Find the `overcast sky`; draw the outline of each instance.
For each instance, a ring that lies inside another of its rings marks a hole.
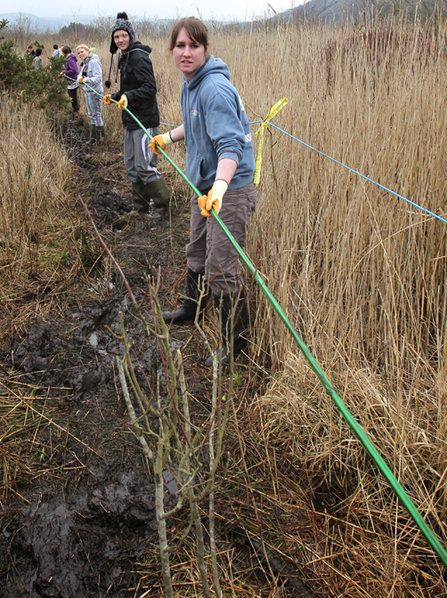
[[[135,0],[131,2],[125,2],[121,0],[92,0],[81,4],[62,2],[58,0],[17,0],[17,4],[10,4],[10,11],[28,13],[41,17],[57,17],[64,15],[92,14],[96,16],[116,16],[117,12],[125,10],[128,14],[135,17],[168,18],[174,18],[188,16],[197,16],[206,19],[214,18],[218,20],[249,20],[253,18],[273,15],[272,7],[278,13],[301,3],[300,1],[288,0],[273,0],[269,2],[262,0],[199,0],[191,3],[186,0],[171,0],[151,1]]]

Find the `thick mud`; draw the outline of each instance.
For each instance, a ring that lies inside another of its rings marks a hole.
[[[32,325],[25,338],[0,353],[1,370],[23,373],[22,380],[59,410],[63,426],[47,426],[42,459],[47,472],[40,473],[35,482],[18,488],[16,498],[11,494],[1,507],[0,560],[0,597],[73,598],[136,595],[140,577],[138,564],[145,552],[158,549],[154,507],[154,491],[147,465],[138,444],[129,429],[125,405],[121,398],[116,368],[116,356],[122,356],[123,348],[120,333],[120,312],[124,317],[127,334],[132,341],[141,372],[150,373],[157,364],[159,353],[154,340],[149,339],[139,319],[133,315],[126,287],[121,279],[105,273],[91,282],[93,291],[102,286],[101,300],[84,301],[59,317]],[[85,148],[86,132],[81,123],[69,123],[65,133],[65,138],[84,178],[86,195],[82,198],[87,204],[96,226],[116,252],[135,295],[140,301],[145,292],[145,278],[157,269],[168,270],[172,259],[172,228],[162,221],[150,220],[131,214],[133,207],[129,185],[126,180],[121,157],[103,169],[107,176],[103,176],[93,167]],[[188,220],[177,213],[172,215],[177,224],[178,243],[182,245],[186,239]],[[60,429],[59,437],[50,437]]]

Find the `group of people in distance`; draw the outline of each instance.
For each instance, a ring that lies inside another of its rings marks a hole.
[[[27,63],[37,70],[42,68],[43,64],[42,59],[42,48],[38,47],[35,51],[32,45],[29,45],[24,55],[24,57]]]
[[[65,69],[58,75],[64,77],[67,81],[67,90],[71,103],[73,114],[77,115],[79,111],[79,104],[77,95],[78,87],[83,86],[86,96],[86,101],[90,123],[90,138],[89,143],[95,143],[104,138],[104,125],[101,113],[103,89],[102,80],[102,67],[98,55],[90,50],[87,45],[81,44],[76,47],[76,53],[72,52],[70,46],[66,45],[59,47],[57,43],[53,45],[52,59],[57,58],[61,55],[65,57]],[[29,45],[24,56],[25,60],[36,69],[42,68],[42,49],[38,48],[34,51],[33,46]],[[81,61],[80,72],[78,68],[78,56]]]
[[[39,47],[35,50],[33,49],[33,45],[29,45],[24,55],[25,60],[32,65],[35,69],[39,69],[43,67],[42,56],[43,50]],[[56,44],[54,44],[53,47],[52,57],[58,57],[61,53],[61,48]]]
[[[182,303],[161,315],[168,325],[195,319],[198,310],[201,315],[211,295],[218,311],[221,324],[221,343],[205,363],[210,366],[215,362],[226,365],[247,347],[248,311],[243,279],[236,249],[211,212],[217,214],[240,246],[244,248],[249,220],[255,208],[257,194],[253,179],[255,164],[249,122],[239,94],[230,81],[230,70],[224,62],[210,54],[207,27],[201,20],[193,17],[182,19],[172,27],[170,49],[175,65],[183,75],[181,95],[182,124],[161,135],[156,82],[150,57],[151,48],[136,39],[135,30],[126,13],[118,13],[111,34],[110,52],[112,56],[109,77],[112,69],[114,55],[119,52],[118,69],[120,73],[119,90],[102,96],[102,71],[99,58],[82,44],[75,49],[82,62],[80,72],[77,76],[76,58],[67,45],[61,49],[68,58],[64,74],[74,84],[84,84],[91,127],[91,139],[100,139],[104,133],[101,111],[101,98],[106,105],[114,105],[121,109],[124,132],[124,162],[131,184],[135,210],[146,214],[151,200],[154,205],[151,216],[168,216],[171,193],[157,167],[158,156],[176,142],[183,141],[186,149],[186,175],[200,193],[192,195],[190,211],[190,240],[186,247],[187,269],[185,298]],[[73,101],[73,111],[77,108],[74,89],[70,84],[68,91]],[[111,86],[110,81],[105,81],[106,88]],[[139,123],[149,132],[148,137]]]

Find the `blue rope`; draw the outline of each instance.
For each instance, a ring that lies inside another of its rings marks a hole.
[[[401,195],[387,187],[370,178],[363,174],[315,148],[284,130],[279,127],[270,121],[265,121],[261,119],[256,121],[250,121],[250,125],[258,124],[266,122],[281,132],[310,149],[355,174],[402,200],[408,203],[414,207],[441,221],[447,225],[447,220],[438,215],[426,208]],[[175,127],[178,126],[161,122],[160,124],[171,127]]]
[[[447,220],[429,210],[379,183],[376,181],[340,162],[328,155],[313,147],[279,127],[270,121],[265,121],[270,125],[303,145],[344,168],[379,187],[384,190],[401,199],[408,203],[414,207],[423,211],[446,224],[447,224]],[[255,122],[265,122],[261,120]],[[255,124],[254,122],[249,124]]]

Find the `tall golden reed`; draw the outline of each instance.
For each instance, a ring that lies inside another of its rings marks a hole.
[[[273,129],[265,153],[259,206],[251,227],[249,253],[303,339],[335,385],[340,394],[443,543],[447,547],[445,473],[447,462],[446,410],[446,225],[315,151]],[[244,84],[246,103],[265,114],[270,105],[285,95],[290,103],[273,122],[320,152],[446,218],[445,190],[447,181],[444,162],[446,138],[445,84],[447,76],[444,30],[396,24],[388,28],[300,29],[295,31],[259,32],[245,46],[255,46],[249,70],[235,76]],[[302,546],[299,557],[322,580],[326,578],[325,595],[369,596],[442,595],[446,593],[442,564],[426,555],[426,544],[382,480],[377,478],[361,446],[354,439],[279,320],[259,293],[256,316],[255,357],[268,364],[267,355],[280,375],[266,394],[255,403],[263,425],[254,425],[268,453],[279,452],[284,467],[299,476],[311,499],[317,491],[338,496],[339,503],[326,518],[327,543],[296,534],[296,544]],[[431,571],[423,583],[419,572],[426,567]],[[248,90],[258,90],[258,100],[249,96]]]
[[[227,62],[252,122],[264,117],[272,105],[285,96],[290,102],[273,120],[289,136],[271,127],[266,137],[258,206],[251,224],[247,252],[282,307],[350,409],[446,547],[447,543],[445,470],[447,465],[446,375],[446,225],[387,191],[385,187],[446,219],[445,195],[447,176],[444,161],[447,139],[445,88],[447,77],[446,32],[441,26],[402,23],[368,27],[266,27],[244,32],[211,32],[212,52]],[[299,478],[308,500],[295,513],[314,526],[315,509],[311,506],[316,494],[337,496],[333,510],[322,515],[325,529],[314,537],[298,530],[291,540],[308,575],[316,577],[325,596],[443,596],[446,590],[442,567],[382,479],[377,477],[360,444],[354,439],[291,338],[260,291],[256,293],[252,355],[258,363],[271,366],[276,373],[269,391],[253,400],[254,417],[249,418],[253,442],[265,448],[265,462],[270,464],[275,453],[282,469]],[[168,55],[165,65],[160,60],[168,41],[153,40],[158,76],[162,82],[161,120],[171,123],[179,97],[180,80]]]

